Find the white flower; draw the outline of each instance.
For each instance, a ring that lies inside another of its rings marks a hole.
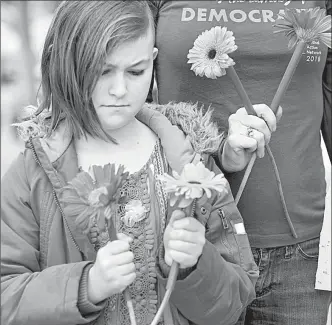
[[[274,32],[279,33],[284,32],[289,39],[288,47],[291,49],[296,45],[298,41],[303,41],[307,43],[315,40],[319,40],[331,49],[331,32],[327,32],[331,30],[331,16],[325,14],[325,9],[321,9],[317,7],[313,9],[311,8],[307,10],[299,12],[295,9],[286,9],[284,14],[279,15],[284,19],[280,19],[274,26],[280,29]]]
[[[187,63],[192,63],[191,69],[196,73],[194,74],[201,76],[201,77],[205,75],[208,78],[215,79],[226,74],[225,68],[233,65],[236,63],[227,54],[236,50],[235,39],[232,31],[227,31],[226,27],[217,26],[205,31],[200,35],[198,36],[194,43],[194,47],[190,49],[187,58],[189,59]]]
[[[185,165],[180,175],[176,171],[172,171],[173,177],[167,174],[159,176],[159,179],[164,182],[165,187],[164,188],[166,192],[173,194],[170,201],[171,207],[179,198],[183,198],[179,204],[179,208],[188,206],[194,199],[201,198],[205,192],[208,198],[210,198],[212,194],[211,190],[215,190],[219,192],[227,192],[226,187],[226,181],[222,173],[215,176],[215,173],[206,168],[201,161],[197,164],[190,163]]]
[[[132,200],[126,204],[125,208],[126,212],[124,216],[121,218],[127,227],[133,227],[135,223],[136,223],[144,219],[146,214],[146,208],[141,204],[143,203],[139,200]]]
[[[108,193],[107,189],[104,185],[103,187],[100,187],[92,191],[91,192],[88,197],[88,201],[91,206],[94,206],[99,207],[104,205],[100,202],[100,195],[105,194],[103,195],[107,195]]]

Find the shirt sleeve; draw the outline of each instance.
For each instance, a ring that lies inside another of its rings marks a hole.
[[[28,164],[25,155],[21,154],[2,178],[1,206],[1,323],[8,325],[20,324],[31,325],[53,325],[86,324],[97,318],[98,313],[90,314],[84,318],[78,308],[78,296],[81,277],[85,266],[91,262],[84,261],[75,263],[55,265],[44,269],[40,266],[40,213],[37,214],[36,201],[31,198],[36,196],[42,201],[41,190],[34,186],[35,175],[41,172],[37,167],[31,168],[33,163],[31,158]]]

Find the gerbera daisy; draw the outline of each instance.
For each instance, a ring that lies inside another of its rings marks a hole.
[[[285,13],[280,15],[283,19],[278,20],[274,27],[280,28],[274,32],[276,33],[280,33],[284,32],[289,39],[288,47],[291,49],[300,41],[307,43],[316,40],[320,41],[330,48],[331,48],[331,32],[327,32],[331,30],[331,16],[326,15],[325,9],[321,9],[318,7],[302,11],[299,12],[295,9],[289,8],[285,9]]]
[[[226,27],[217,26],[205,31],[194,41],[194,47],[190,49],[187,58],[189,59],[187,63],[192,63],[191,69],[196,73],[194,74],[201,76],[201,77],[205,75],[208,78],[215,79],[226,74],[225,68],[227,68],[235,64],[233,60],[227,54],[236,50],[235,39],[232,31],[227,31]]]
[[[68,193],[64,194],[62,201],[65,205],[64,211],[67,216],[76,216],[76,225],[81,229],[84,234],[87,234],[93,225],[97,223],[99,229],[104,229],[105,225],[105,221],[110,221],[110,219],[116,204],[120,201],[121,197],[120,190],[123,184],[127,180],[128,172],[124,173],[124,166],[120,165],[120,166],[115,174],[115,165],[108,164],[103,167],[94,165],[90,168],[89,173],[82,171],[63,189],[68,191]]]
[[[206,168],[201,161],[197,164],[190,163],[185,165],[180,175],[176,171],[172,171],[173,177],[167,174],[159,176],[160,180],[164,182],[164,188],[166,192],[171,193],[170,204],[172,207],[180,198],[179,208],[184,208],[190,205],[194,200],[202,197],[205,192],[208,198],[210,198],[212,194],[212,190],[216,190],[218,192],[227,192],[226,187],[226,181],[222,173],[215,176],[215,173]]]
[[[143,206],[142,201],[138,200],[131,200],[126,204],[125,208],[126,214],[121,218],[127,227],[133,227],[135,223],[136,223],[144,219],[146,215],[146,208]]]

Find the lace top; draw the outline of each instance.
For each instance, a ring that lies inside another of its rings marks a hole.
[[[118,206],[117,212],[113,219],[113,230],[111,234],[111,240],[116,239],[116,233],[121,232],[133,238],[130,248],[134,255],[134,261],[136,268],[136,280],[130,285],[129,289],[133,302],[137,325],[149,325],[157,311],[161,299],[159,298],[156,275],[156,258],[159,246],[162,243],[163,233],[165,226],[167,197],[163,190],[161,182],[156,178],[165,172],[166,161],[158,140],[148,161],[140,171],[130,175],[122,188],[123,193],[127,197],[125,203]],[[95,324],[120,325],[126,325],[130,324],[129,315],[123,293],[111,296],[107,302],[106,307]],[[95,249],[97,250],[108,242],[110,238],[107,230],[98,234]],[[138,206],[141,213],[138,215],[133,214],[130,208],[133,205]]]

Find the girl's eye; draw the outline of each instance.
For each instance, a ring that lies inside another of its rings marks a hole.
[[[111,72],[111,70],[110,69],[106,69],[104,70],[103,70],[101,75],[105,75]]]
[[[130,74],[132,74],[134,76],[139,76],[143,74],[145,70],[133,71],[135,70],[131,71],[130,70]]]

